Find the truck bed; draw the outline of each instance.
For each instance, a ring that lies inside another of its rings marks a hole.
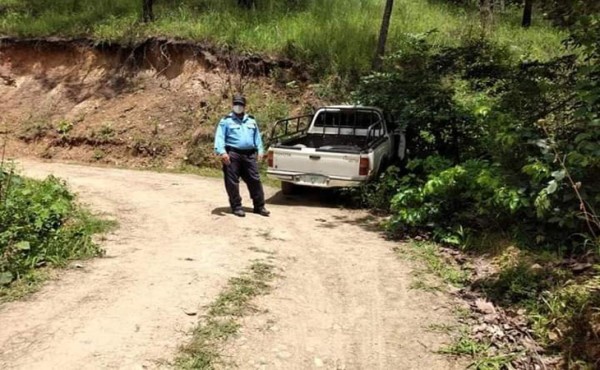
[[[333,151],[354,152],[358,153],[365,149],[368,145],[364,136],[346,135],[337,135],[307,134],[307,135],[286,141],[278,145],[279,147],[294,148],[313,148],[319,151]]]
[[[339,187],[358,186],[377,174],[382,163],[388,161],[393,150],[394,142],[394,131],[389,129],[383,112],[379,108],[348,106],[333,106],[320,109],[313,115],[294,117],[278,121],[273,128],[268,158],[269,164],[268,175],[284,182],[302,185],[321,187]]]

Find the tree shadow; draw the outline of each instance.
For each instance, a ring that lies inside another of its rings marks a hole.
[[[332,229],[345,224],[359,227],[365,231],[379,234],[386,239],[388,239],[388,235],[386,234],[380,218],[373,214],[367,214],[367,215],[357,218],[346,216],[338,216],[334,215],[332,220],[328,220],[321,218],[315,220],[320,222],[317,227],[321,228]]]
[[[385,239],[389,239],[389,235],[385,232],[385,228],[383,227],[381,218],[377,217],[378,216],[371,214],[366,215],[366,216],[354,219],[348,219],[344,222],[352,225],[357,226],[368,232],[372,232],[380,234]]]
[[[330,208],[351,208],[347,198],[336,189],[327,189],[312,187],[298,187],[297,191],[292,195],[285,195],[280,191],[275,194],[265,201],[268,204],[276,205],[293,206],[317,207]]]

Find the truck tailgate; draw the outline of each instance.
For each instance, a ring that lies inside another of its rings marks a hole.
[[[317,151],[313,148],[304,148],[296,150],[292,149],[275,148],[273,155],[273,168],[277,170],[296,173],[309,174],[317,174],[332,177],[353,178],[358,176],[359,172],[360,154]]]

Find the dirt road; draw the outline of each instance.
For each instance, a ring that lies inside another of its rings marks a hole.
[[[447,338],[425,330],[429,324],[450,322],[445,298],[409,289],[411,278],[409,264],[395,255],[391,248],[398,245],[384,240],[369,229],[365,212],[345,210],[300,199],[284,199],[273,189],[267,189],[272,217],[267,219],[252,214],[242,220],[224,213],[226,203],[221,180],[179,175],[34,162],[23,162],[24,171],[31,176],[42,177],[52,173],[67,180],[83,201],[94,209],[117,218],[121,227],[104,241],[107,257],[83,263],[83,268],[69,269],[29,299],[0,306],[0,369],[53,369],[148,368],[167,367],[203,312],[203,306],[212,301],[230,277],[238,274],[265,250],[275,252],[275,262],[282,275],[271,294],[258,299],[258,306],[265,311],[245,318],[240,336],[223,348],[226,357],[242,369],[303,369],[318,368],[341,369],[449,369],[458,367],[446,358],[432,353]]]

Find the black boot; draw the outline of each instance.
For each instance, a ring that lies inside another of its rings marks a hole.
[[[268,211],[264,206],[262,207],[254,208],[254,211],[252,211],[256,214],[260,214],[262,216],[268,217],[270,215],[270,211]]]

